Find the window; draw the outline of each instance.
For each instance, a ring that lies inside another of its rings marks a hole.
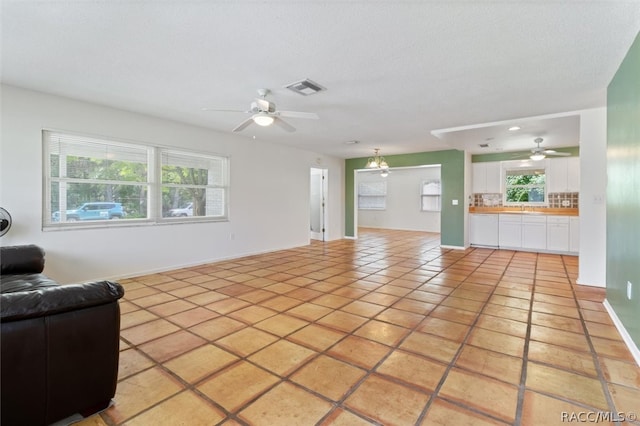
[[[43,223],[45,227],[77,226],[74,222],[81,222],[85,225],[100,226],[147,222],[174,221],[177,216],[189,221],[192,216],[213,220],[227,219],[228,181],[228,159],[224,157],[209,156],[195,153],[173,151],[155,147],[45,131],[43,136],[45,159],[45,199]]]
[[[505,204],[546,204],[546,177],[544,168],[528,168],[526,169],[521,168],[517,169],[506,169],[505,174]]]
[[[358,208],[362,210],[384,210],[386,207],[386,191],[387,189],[386,182],[361,182],[358,186]]]
[[[421,185],[421,211],[441,211],[441,184],[439,180],[429,180],[427,181],[423,181]]]

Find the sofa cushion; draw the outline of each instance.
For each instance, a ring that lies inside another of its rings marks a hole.
[[[12,246],[0,247],[0,275],[19,274],[34,274],[41,273],[44,269],[45,262],[43,249],[35,245],[23,245],[19,246]]]
[[[124,290],[119,283],[107,281],[99,281],[90,283],[62,285],[44,285],[24,291],[17,291],[0,294],[0,322],[7,322],[56,314],[114,302],[121,298],[124,294]]]

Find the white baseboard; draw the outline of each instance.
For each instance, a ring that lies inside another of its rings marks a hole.
[[[456,246],[444,245],[440,245],[440,248],[446,249],[461,250],[466,250],[466,247],[462,246]]]
[[[606,284],[599,284],[589,283],[581,281],[580,277],[579,276],[576,281],[576,284],[580,285],[585,286],[600,288],[606,288]]]
[[[640,350],[631,337],[627,331],[623,324],[618,317],[613,308],[605,298],[603,304],[608,313],[622,337],[625,343],[629,349],[636,362],[639,367],[640,365]]]

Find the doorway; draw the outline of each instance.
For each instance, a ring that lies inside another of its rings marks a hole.
[[[326,201],[328,189],[327,169],[311,168],[310,175],[310,238],[316,240],[325,241],[326,237],[327,218],[326,217]]]

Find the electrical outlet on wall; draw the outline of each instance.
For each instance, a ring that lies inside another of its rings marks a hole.
[[[627,281],[627,296],[628,300],[631,300],[632,296],[632,288],[633,284],[629,281]]]

